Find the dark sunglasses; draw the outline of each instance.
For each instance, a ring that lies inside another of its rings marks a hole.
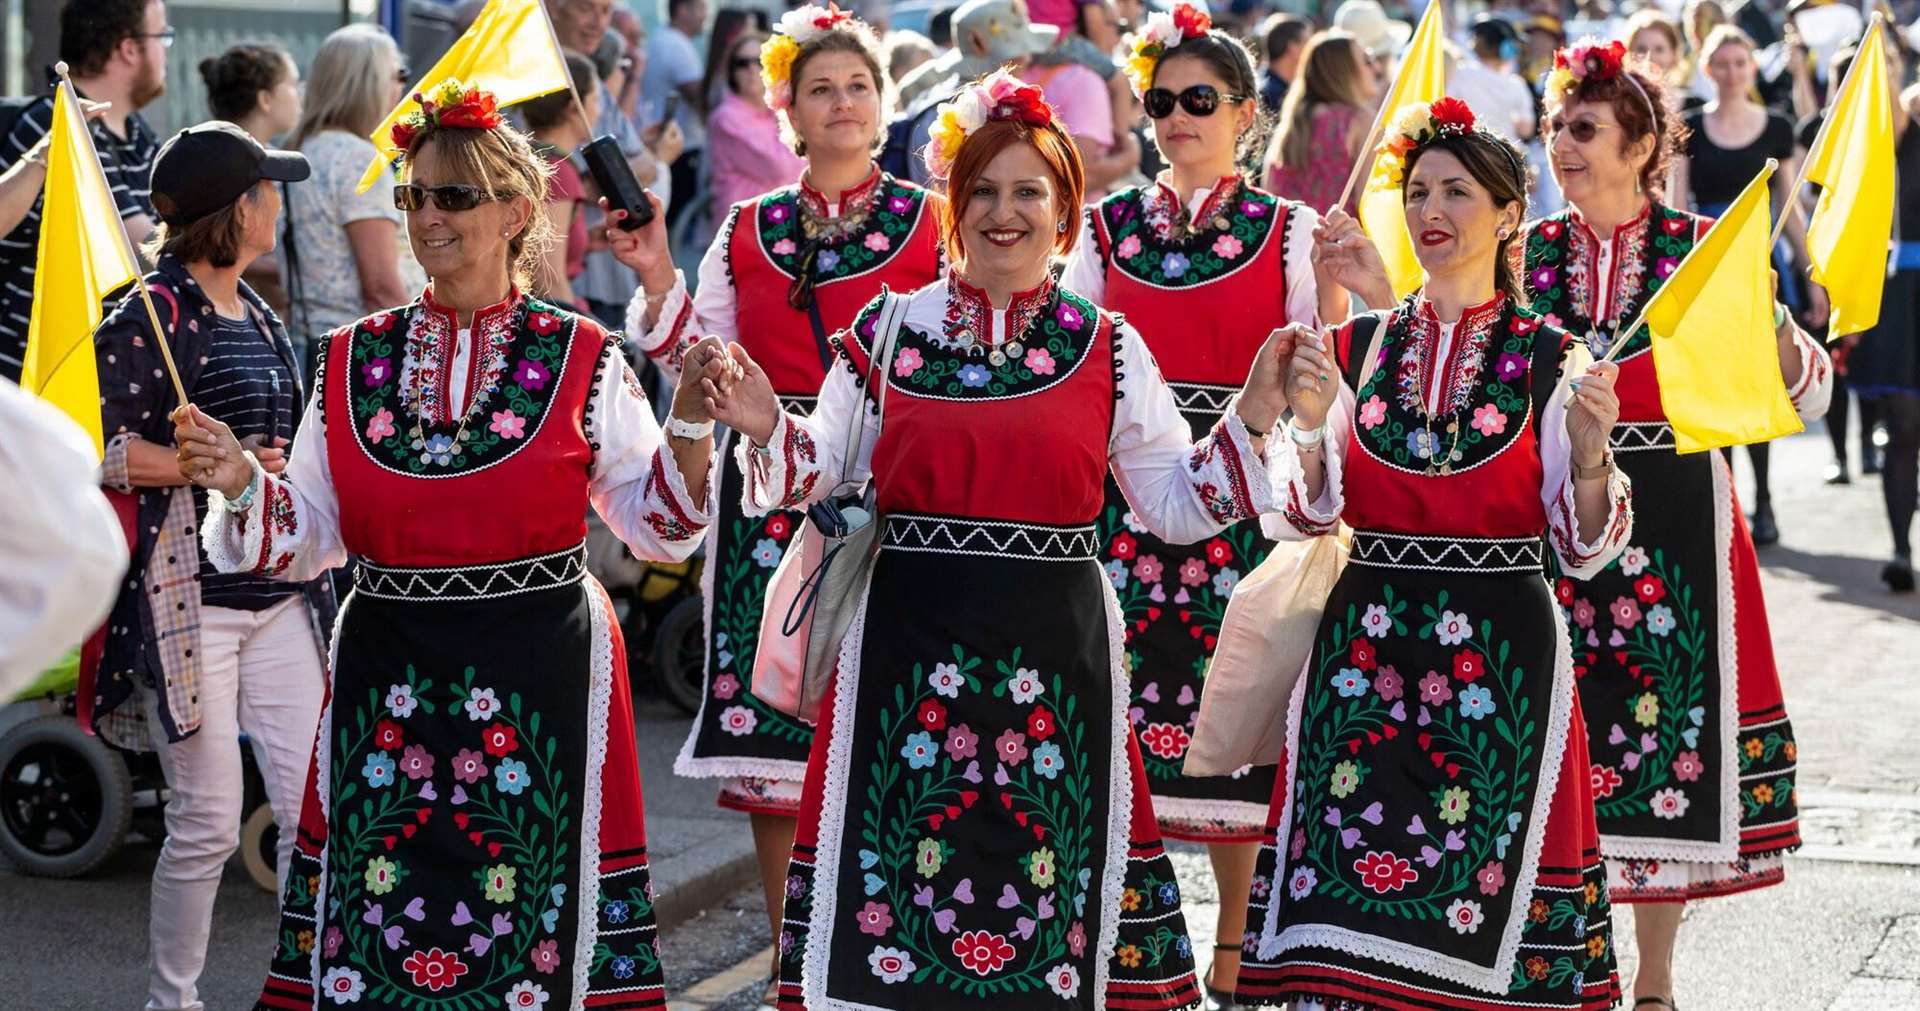
[[[1600,129],[1613,129],[1615,124],[1600,123],[1590,119],[1577,119],[1569,122],[1560,117],[1554,117],[1548,120],[1549,134],[1557,134],[1564,131],[1572,135],[1575,141],[1583,144],[1592,141]]]
[[[422,210],[430,196],[434,206],[443,211],[462,212],[473,209],[481,203],[496,199],[493,195],[476,186],[463,184],[451,184],[434,187],[426,187],[409,183],[396,185],[393,191],[394,203],[397,209],[407,212]]]
[[[1162,88],[1151,88],[1143,95],[1143,104],[1148,115],[1154,119],[1162,119],[1172,114],[1176,103],[1191,115],[1203,117],[1210,116],[1217,110],[1222,102],[1231,104],[1245,101],[1245,97],[1220,94],[1213,86],[1199,83],[1176,94],[1170,90]]]
[[[759,68],[760,62],[757,58],[749,57],[736,57],[731,60],[731,69],[734,71]]]

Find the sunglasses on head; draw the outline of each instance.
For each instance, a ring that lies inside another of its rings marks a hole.
[[[1154,87],[1145,92],[1142,100],[1147,114],[1154,119],[1163,119],[1173,113],[1176,103],[1191,115],[1202,117],[1211,116],[1223,102],[1231,104],[1246,101],[1243,96],[1223,95],[1211,85],[1199,84],[1187,88],[1177,94],[1168,89]]]
[[[483,202],[496,199],[493,195],[476,186],[464,184],[452,184],[430,187],[409,183],[396,185],[393,192],[395,207],[401,211],[412,212],[422,209],[430,197],[434,206],[443,211],[460,212],[471,210]]]
[[[1589,119],[1579,119],[1567,121],[1559,117],[1553,117],[1548,121],[1549,132],[1555,134],[1565,131],[1571,135],[1575,141],[1583,144],[1592,141],[1600,130],[1614,128],[1615,124],[1602,123]]]

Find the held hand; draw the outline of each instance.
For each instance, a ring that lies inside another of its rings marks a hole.
[[[1567,428],[1572,447],[1572,460],[1584,467],[1598,467],[1604,458],[1610,434],[1619,416],[1620,404],[1614,386],[1620,367],[1614,362],[1598,362],[1589,366],[1584,375],[1572,383],[1573,392],[1568,405]]]
[[[236,498],[245,491],[252,479],[252,471],[244,455],[245,449],[226,424],[211,418],[190,403],[176,409],[168,416],[175,424],[176,445],[181,474],[190,483],[205,488],[219,490],[229,498]]]
[[[670,165],[678,159],[685,149],[685,138],[677,122],[669,120],[656,125],[651,136],[642,135],[656,158],[664,165]]]
[[[243,448],[252,453],[268,474],[279,475],[285,471],[287,464],[287,447],[291,441],[283,437],[277,437],[270,445],[265,437],[256,435],[240,440]]]
[[[706,407],[702,383],[709,382],[724,394],[742,377],[742,371],[727,353],[725,343],[716,336],[709,335],[703,338],[686,352],[679,382],[674,395],[671,409],[673,416],[685,422],[697,424],[713,420]]]
[[[1340,378],[1333,362],[1333,330],[1329,328],[1318,334],[1309,332],[1300,339],[1288,364],[1286,391],[1298,429],[1313,430],[1323,426],[1340,389]]]
[[[654,211],[652,220],[640,229],[629,230],[618,227],[616,223],[628,216],[626,211],[610,209],[604,197],[599,200],[600,207],[607,214],[605,230],[611,251],[617,260],[632,269],[644,279],[672,269],[664,212],[660,200],[650,192],[644,192]]]
[[[1287,409],[1286,370],[1300,342],[1313,336],[1311,329],[1299,324],[1291,324],[1271,331],[1256,356],[1238,402],[1237,411],[1248,427],[1261,432],[1271,432],[1280,415]]]
[[[763,369],[755,363],[742,346],[736,343],[727,346],[727,352],[732,362],[739,370],[737,379],[725,388],[704,377],[700,382],[704,408],[713,419],[742,433],[759,446],[767,445],[776,427],[780,410],[778,400]]]
[[[1383,259],[1359,222],[1338,207],[1328,211],[1313,231],[1314,241],[1309,258],[1316,269],[1329,280],[1359,295],[1371,308],[1381,308],[1393,301],[1391,285]]]

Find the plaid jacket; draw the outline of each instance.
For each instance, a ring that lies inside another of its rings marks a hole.
[[[135,438],[170,447],[175,443],[169,413],[178,405],[139,293],[133,289],[113,308],[94,335],[106,444],[101,483],[110,491],[134,499],[128,579],[109,614],[100,663],[92,685],[92,723],[105,741],[128,750],[148,750],[156,730],[169,741],[180,741],[198,730],[201,720],[198,685],[201,669],[198,516],[190,487],[133,488],[128,477],[127,447]],[[198,284],[175,258],[164,256],[146,280],[184,387],[191,393],[206,367],[209,341],[200,321],[215,311]],[[323,578],[304,588],[321,649],[334,616],[329,582]],[[285,329],[270,308],[242,282],[240,292],[267,325],[273,341],[290,361],[292,349]],[[149,729],[138,693],[140,687],[159,691],[161,727]]]

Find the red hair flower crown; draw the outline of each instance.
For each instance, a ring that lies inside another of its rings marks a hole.
[[[1625,79],[1640,96],[1654,122],[1658,121],[1651,98],[1634,73],[1628,72],[1625,63],[1627,52],[1623,42],[1586,38],[1573,45],[1556,51],[1553,68],[1547,80],[1547,94],[1558,97],[1562,102],[1586,80]]]
[[[420,107],[392,125],[390,136],[393,145],[404,155],[420,132],[430,127],[442,127],[493,130],[505,122],[498,111],[495,94],[450,78],[432,90],[431,98],[416,91],[412,97]]]
[[[1044,129],[1055,121],[1053,109],[1045,100],[1040,88],[1025,83],[1002,68],[964,88],[949,101],[939,106],[923,156],[933,179],[947,179],[964,140],[990,121],[1017,121],[1036,129]]]
[[[1376,177],[1385,177],[1385,188],[1396,189],[1403,184],[1406,165],[1412,152],[1444,136],[1459,136],[1473,133],[1477,123],[1475,114],[1467,103],[1455,97],[1445,97],[1429,105],[1410,105],[1402,107],[1394,116],[1387,128],[1378,150],[1379,157],[1374,170]]]

